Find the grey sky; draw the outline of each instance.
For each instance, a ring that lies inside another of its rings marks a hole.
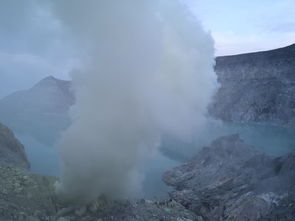
[[[73,51],[71,51],[71,43],[62,35],[58,21],[54,19],[44,5],[32,4],[36,1],[40,4],[41,1],[31,0],[2,0],[0,3],[0,97],[17,90],[31,87],[34,83],[46,76],[51,75],[61,78],[68,78],[68,73],[71,68],[76,65],[75,56]],[[196,14],[202,22],[206,30],[211,31],[216,43],[216,55],[236,54],[247,52],[271,49],[284,46],[295,43],[295,0],[222,0],[186,0]],[[41,3],[45,4],[46,0]]]

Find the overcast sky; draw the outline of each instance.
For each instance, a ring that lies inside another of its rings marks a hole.
[[[50,14],[44,5],[37,5],[32,3],[36,0],[0,0],[0,98],[7,94],[17,90],[31,87],[34,83],[48,75],[52,75],[59,78],[68,79],[68,73],[72,67],[76,65],[75,54],[71,49],[71,42],[62,36],[58,22]],[[234,54],[271,49],[289,45],[295,42],[295,0],[186,0],[203,25],[206,30],[210,31],[215,41],[216,55],[223,55]],[[37,1],[43,3],[47,1]]]
[[[235,54],[277,48],[295,43],[295,0],[199,0],[190,0],[191,5],[206,29],[211,31],[216,43],[216,55],[222,55]]]

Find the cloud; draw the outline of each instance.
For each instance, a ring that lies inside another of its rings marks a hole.
[[[295,32],[295,21],[285,21],[287,22],[283,22],[273,25],[273,28],[272,26],[271,31],[275,32],[286,33],[290,33]],[[295,40],[294,41],[295,43]]]
[[[0,97],[17,90],[31,87],[35,83],[47,75],[55,75],[61,78],[67,78],[67,72],[69,72],[74,64],[74,56],[72,53],[70,43],[64,41],[58,20],[53,17],[44,2],[33,0],[20,1],[16,0],[11,0],[7,1],[0,1],[0,90]]]
[[[217,55],[237,54],[262,50],[267,50],[288,45],[294,43],[295,13],[295,4],[294,0],[286,0],[282,1],[272,0],[262,0],[258,1],[254,0],[243,1],[227,0],[223,1],[211,0],[202,0],[198,1],[190,0],[186,0],[190,3],[192,10],[198,13],[206,29],[212,31],[213,36],[216,43]]]
[[[225,55],[229,55],[261,51],[269,50],[287,46],[295,43],[295,32],[286,32],[283,34],[280,32],[269,32],[271,31],[261,34],[241,35],[231,32],[212,32],[212,35],[215,41],[216,55],[218,56]]]
[[[48,63],[48,61],[41,57],[37,56],[33,54],[16,54],[0,52],[0,79],[1,77],[0,86],[0,98],[10,93],[20,89],[24,89],[29,88],[38,81],[42,78],[49,75],[53,75],[59,71],[53,64]]]

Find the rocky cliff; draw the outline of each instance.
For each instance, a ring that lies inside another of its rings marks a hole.
[[[287,156],[276,158],[264,155],[242,141],[237,134],[220,138],[212,142],[211,146],[204,148],[198,153],[188,162],[167,172],[163,176],[163,180],[169,185],[173,186],[176,190],[170,193],[171,198],[184,206],[205,220],[213,221],[228,220],[239,221],[254,220],[272,220],[289,221],[294,220],[295,214],[295,153],[291,153]]]
[[[5,162],[13,165],[17,167],[28,169],[30,168],[30,165],[28,161],[25,153],[24,146],[17,140],[12,131],[5,126],[0,123],[0,162]]]
[[[225,121],[242,122],[255,122],[276,124],[280,125],[295,124],[295,44],[287,47],[269,51],[230,56],[217,57],[215,70],[218,76],[218,80],[220,84],[220,88],[216,95],[213,103],[209,109],[210,113],[215,117]]]

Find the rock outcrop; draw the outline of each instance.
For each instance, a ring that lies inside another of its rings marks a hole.
[[[5,162],[13,165],[17,167],[28,169],[30,168],[30,163],[29,163],[25,153],[24,146],[19,142],[10,129],[0,123],[0,160],[1,162]]]
[[[293,220],[295,216],[295,153],[291,153],[287,156],[276,158],[264,155],[242,141],[237,134],[231,136],[223,137],[213,141],[210,147],[206,147],[194,156],[192,160],[163,174],[163,180],[169,185],[173,186],[176,190],[170,193],[170,197],[206,220],[212,221],[217,220],[233,220],[237,221],[250,220]]]
[[[251,122],[268,123],[280,125],[290,124],[295,125],[295,44],[287,47],[269,51],[245,54],[221,57],[217,57],[215,70],[218,76],[218,80],[220,84],[220,88],[216,95],[213,103],[209,109],[211,115],[222,120],[232,122]]]

